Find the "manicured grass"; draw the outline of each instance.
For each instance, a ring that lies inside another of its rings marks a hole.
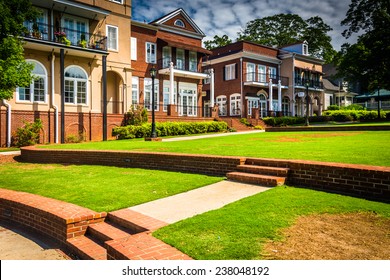
[[[228,205],[223,208],[205,213],[197,216],[168,226],[158,230],[152,234],[196,259],[210,260],[231,259],[251,260],[262,258],[262,246],[268,240],[281,240],[280,230],[291,226],[298,217],[303,215],[328,213],[333,214],[360,212],[372,212],[390,219],[390,205],[361,199],[304,189],[281,186],[273,189]]]
[[[49,148],[70,149],[126,150],[139,151],[173,152],[178,153],[222,155],[227,156],[241,156],[265,158],[294,159],[311,160],[329,162],[336,162],[385,166],[390,166],[390,131],[343,131],[335,132],[274,132],[240,135],[234,135],[223,137],[201,139],[189,141],[167,142],[146,142],[142,139],[100,142],[89,142],[78,144],[52,145],[45,146]]]
[[[16,190],[40,195],[72,203],[97,211],[111,211],[132,206],[183,192],[220,181],[223,178],[192,174],[188,174],[162,171],[98,166],[52,165],[17,163],[0,164],[1,188]]]

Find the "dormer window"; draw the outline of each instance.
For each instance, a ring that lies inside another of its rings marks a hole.
[[[174,25],[182,28],[185,28],[185,24],[184,23],[181,19],[177,19],[174,23]]]

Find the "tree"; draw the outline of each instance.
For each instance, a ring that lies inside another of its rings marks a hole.
[[[331,44],[331,37],[327,33],[333,29],[328,25],[318,16],[312,17],[305,21],[299,15],[293,14],[279,14],[277,15],[271,16],[253,20],[248,22],[244,30],[238,33],[238,40],[246,40],[273,47],[281,47],[301,41],[307,41],[309,45],[311,55],[330,61],[334,57],[335,52]]]
[[[390,0],[352,0],[345,18],[341,23],[348,27],[343,33],[344,37],[348,38],[354,33],[364,32],[359,37],[356,44],[350,45],[344,45],[342,51],[342,57],[338,66],[339,74],[345,76],[351,81],[356,81],[360,82],[363,90],[373,90],[379,87],[383,88],[390,89],[390,31],[388,27],[390,24]]]
[[[205,48],[209,50],[211,50],[218,47],[222,47],[232,43],[232,41],[226,34],[221,37],[220,37],[217,35],[214,36],[213,40],[208,40],[204,41]]]
[[[23,45],[20,35],[27,30],[23,25],[24,20],[28,20],[32,21],[37,18],[38,14],[37,10],[33,9],[30,0],[0,0],[0,74],[0,99],[8,99],[12,98],[14,89],[18,86],[28,86],[32,80],[31,72],[33,66],[25,61],[23,54]]]

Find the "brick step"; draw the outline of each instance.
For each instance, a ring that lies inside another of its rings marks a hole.
[[[67,240],[67,243],[71,250],[82,259],[85,260],[107,260],[107,252],[105,248],[86,236],[76,236],[78,237],[71,238]]]
[[[246,173],[259,174],[264,175],[268,175],[282,177],[287,177],[289,169],[287,168],[270,167],[266,166],[252,165],[238,165],[237,167],[238,171]]]
[[[127,237],[131,235],[131,234],[124,229],[120,228],[117,227],[107,223],[108,222],[103,222],[101,223],[93,224],[88,227],[86,234],[89,238],[90,236],[92,240],[97,240],[99,243],[104,244],[104,242],[111,240],[119,239]]]
[[[272,176],[268,175],[264,175],[248,173],[240,172],[229,172],[231,173],[227,173],[227,177],[229,180],[259,185],[264,186],[272,187],[282,185],[285,183],[285,177]]]

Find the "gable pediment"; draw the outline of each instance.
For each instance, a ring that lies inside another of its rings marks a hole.
[[[151,24],[158,26],[161,28],[166,29],[172,32],[187,34],[185,35],[191,34],[195,36],[201,37],[205,37],[205,35],[188,14],[184,10],[180,8],[150,23]]]

